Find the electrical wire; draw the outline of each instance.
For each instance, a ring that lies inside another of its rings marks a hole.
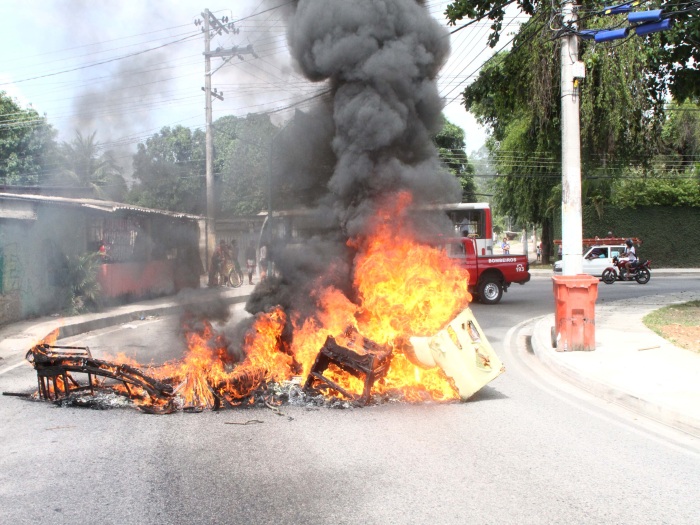
[[[113,62],[140,55],[175,44],[183,42],[199,35],[199,33],[194,33],[180,39],[144,50],[113,58],[77,67],[55,72],[17,80],[5,82],[0,82],[0,86],[4,85],[21,83],[33,80],[41,79],[54,76],[85,69]]]

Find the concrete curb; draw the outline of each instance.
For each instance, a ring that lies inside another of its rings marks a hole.
[[[116,325],[136,320],[146,316],[157,316],[170,315],[184,309],[188,306],[199,303],[200,304],[213,303],[219,301],[224,301],[227,305],[245,302],[249,296],[245,296],[217,296],[216,298],[204,299],[183,303],[148,306],[139,308],[137,311],[131,311],[113,315],[101,315],[93,319],[83,320],[78,320],[75,322],[60,325],[59,338],[69,337],[83,333]]]
[[[83,333],[137,320],[147,316],[156,316],[171,315],[192,305],[202,305],[222,303],[229,305],[245,302],[250,294],[248,290],[239,289],[223,290],[219,293],[212,292],[208,293],[194,292],[188,297],[171,296],[142,303],[129,304],[98,313],[81,315],[73,317],[61,317],[49,319],[37,320],[33,323],[28,321],[13,325],[17,328],[16,332],[7,333],[8,327],[3,327],[5,331],[0,342],[0,359],[10,358],[14,355],[23,354],[29,350],[31,346],[55,330],[59,330],[58,339],[74,336]]]
[[[692,269],[688,268],[680,269],[669,268],[663,269],[654,269],[652,266],[652,278],[655,276],[672,277],[691,276],[700,278],[700,269]],[[558,275],[562,274],[555,274],[552,269],[541,269],[530,269],[530,274],[534,277],[544,277]]]
[[[550,314],[534,320],[535,324],[533,329],[532,344],[533,350],[542,363],[580,388],[604,400],[617,404],[644,416],[694,436],[700,437],[700,420],[688,414],[681,413],[655,401],[627,391],[617,386],[614,386],[583,373],[575,367],[558,358],[558,353],[551,345],[550,329],[554,324],[554,314]]]

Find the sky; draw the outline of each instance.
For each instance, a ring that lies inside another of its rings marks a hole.
[[[311,83],[296,71],[289,56],[282,13],[286,0],[40,0],[3,0],[0,5],[0,89],[16,99],[22,107],[31,107],[47,117],[49,123],[59,131],[59,140],[70,141],[78,130],[85,136],[97,131],[96,139],[106,148],[130,150],[165,126],[179,125],[203,129],[205,124],[204,73],[204,37],[197,21],[206,7],[218,18],[227,17],[236,30],[213,37],[211,49],[252,46],[255,55],[245,53],[226,62],[221,58],[212,58],[212,87],[223,93],[224,101],[214,100],[213,117],[271,112],[274,123],[282,124],[297,109],[307,108],[313,99],[308,100],[326,87],[321,83]],[[438,79],[439,91],[446,101],[444,112],[448,119],[465,130],[467,153],[478,150],[486,140],[486,132],[460,104],[462,90],[478,76],[479,69],[495,50],[486,46],[489,22],[478,22],[450,36],[452,52]],[[501,48],[525,17],[514,12],[504,22],[506,36],[496,50]],[[428,0],[426,6],[433,17],[444,23],[446,1]]]

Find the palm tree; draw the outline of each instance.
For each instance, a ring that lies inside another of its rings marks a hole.
[[[121,169],[117,164],[111,151],[103,151],[100,143],[95,140],[96,132],[84,138],[80,131],[76,131],[76,137],[70,143],[64,142],[61,146],[61,152],[63,160],[64,168],[61,172],[62,183],[68,182],[74,185],[90,188],[95,197],[121,201],[126,192],[126,184],[121,174]]]

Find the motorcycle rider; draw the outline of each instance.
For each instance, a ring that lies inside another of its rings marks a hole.
[[[623,255],[620,259],[620,263],[625,267],[626,271],[626,276],[627,280],[631,280],[631,264],[637,260],[636,253],[633,242],[630,238],[625,241],[626,248]]]

